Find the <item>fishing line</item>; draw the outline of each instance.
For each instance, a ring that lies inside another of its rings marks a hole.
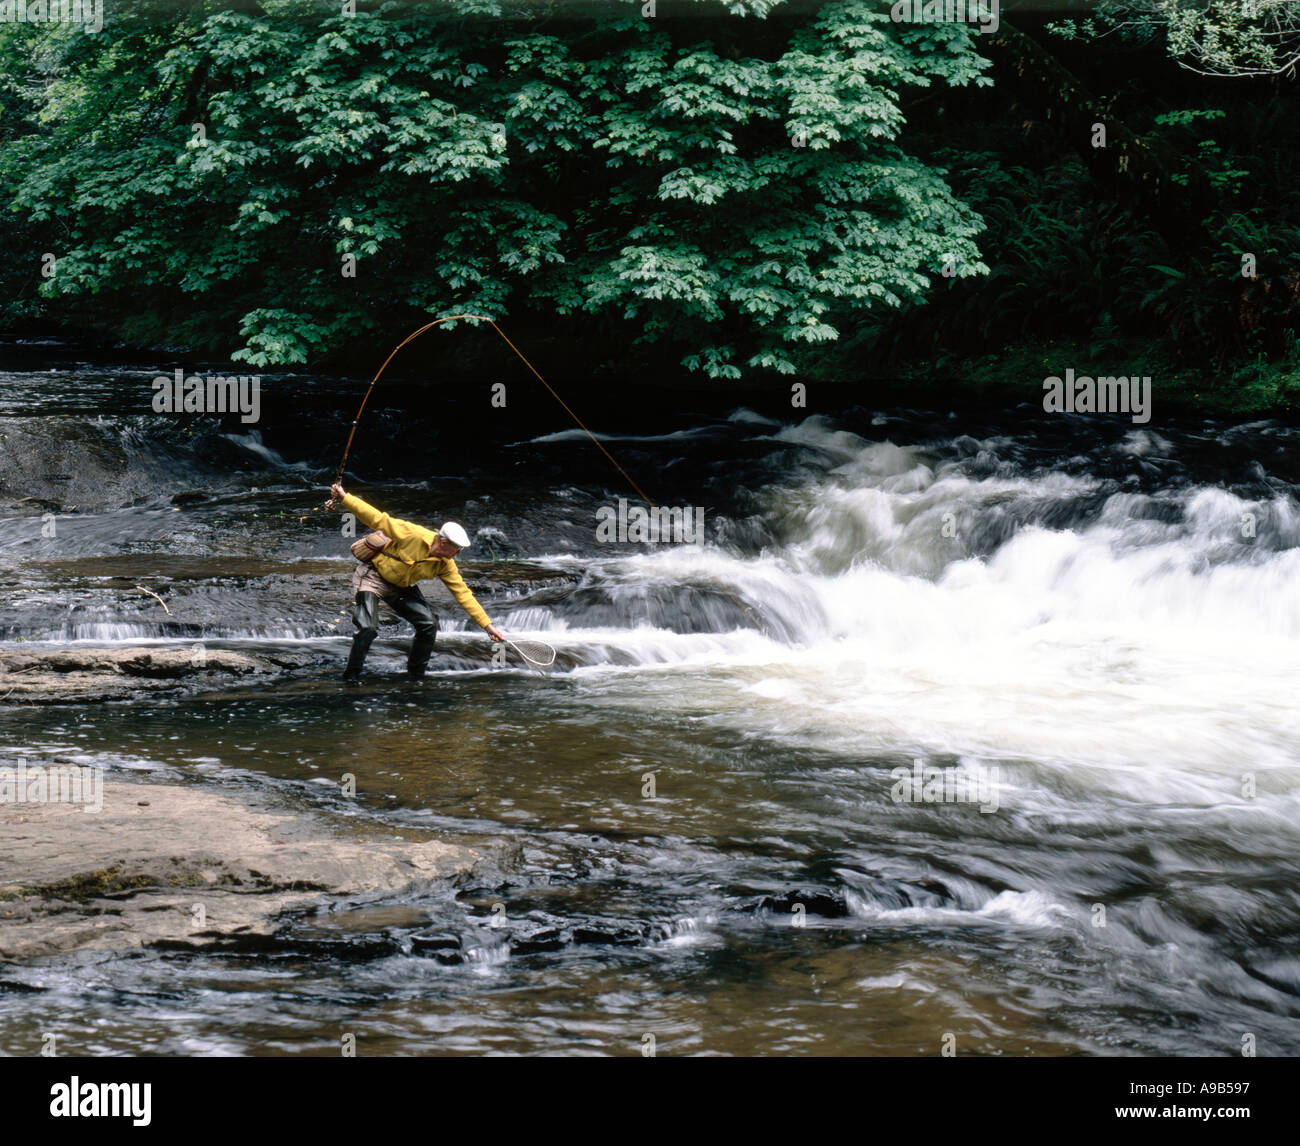
[[[434,320],[415,330],[393,349],[370,382],[352,423],[335,479],[334,484],[341,484],[360,418],[365,409],[372,391],[387,367],[400,350],[422,334],[444,323],[463,320],[474,320],[487,322],[604,455],[620,474],[653,511],[659,508],[644,492],[525,356],[497,325],[494,321],[486,316],[470,314],[459,314]],[[722,590],[743,610],[765,636],[770,636],[767,629],[747,606],[727,590]],[[332,509],[335,501],[332,497],[324,503],[327,510]],[[555,650],[550,650],[552,662]]]
[[[435,320],[415,330],[395,348],[381,366],[369,385],[351,425],[351,428],[335,480],[335,484],[341,483],[359,420],[365,408],[371,393],[388,365],[400,350],[416,338],[431,329],[446,322],[472,319],[487,322],[587,435],[644,501],[652,508],[657,508],[653,502],[640,488],[571,409],[497,325],[494,321],[484,315],[460,314]],[[326,503],[326,508],[332,508],[333,499]]]

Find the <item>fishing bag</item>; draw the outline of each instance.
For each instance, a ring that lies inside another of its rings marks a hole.
[[[368,563],[390,543],[392,539],[380,531],[374,531],[351,543],[350,550],[356,558],[364,563]]]

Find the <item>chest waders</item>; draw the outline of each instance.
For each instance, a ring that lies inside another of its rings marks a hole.
[[[415,637],[408,654],[407,671],[411,677],[423,677],[434,649],[438,627],[437,619],[417,585],[403,589],[392,585],[382,599],[398,616],[410,622],[415,627]],[[378,608],[382,596],[374,591],[362,589],[355,592],[352,610],[352,617],[356,630],[344,675],[345,681],[358,679],[367,654],[378,632]]]

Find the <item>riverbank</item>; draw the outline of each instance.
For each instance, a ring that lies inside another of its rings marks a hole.
[[[321,814],[304,815],[267,796],[145,781],[110,773],[100,787],[101,809],[90,811],[91,801],[0,804],[0,962],[22,962],[79,951],[118,951],[150,947],[183,950],[247,948],[270,945],[289,913],[340,903],[341,899],[385,897],[435,890],[469,874],[501,849],[473,849],[437,841],[383,836],[378,828],[359,836],[354,824],[330,824]]]

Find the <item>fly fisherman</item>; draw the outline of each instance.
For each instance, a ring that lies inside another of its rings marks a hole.
[[[497,643],[504,640],[461,577],[454,558],[471,543],[461,525],[447,521],[438,532],[388,515],[348,493],[337,483],[331,487],[331,499],[374,532],[353,548],[361,561],[352,580],[354,637],[343,680],[356,680],[377,632],[378,605],[381,600],[415,627],[416,634],[408,656],[408,676],[423,677],[434,648],[438,623],[416,582],[439,577],[465,612]]]

